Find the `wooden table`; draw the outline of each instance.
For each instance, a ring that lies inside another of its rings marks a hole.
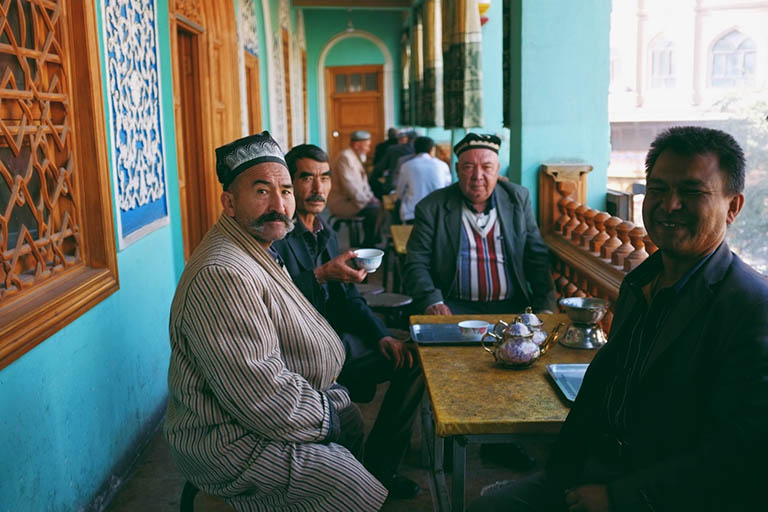
[[[394,224],[390,226],[395,253],[402,256],[407,254],[407,243],[413,228],[413,225],[400,225]]]
[[[440,510],[464,511],[465,459],[466,445],[471,442],[480,443],[508,441],[511,435],[530,434],[554,434],[558,432],[569,411],[567,403],[555,389],[547,373],[546,366],[553,363],[590,363],[595,354],[594,350],[570,349],[555,343],[548,353],[526,370],[511,370],[495,365],[493,357],[478,346],[447,346],[421,345],[418,349],[426,381],[429,403],[433,418],[422,422],[422,429],[435,440],[432,444],[428,438],[424,446],[433,446],[430,459],[436,492],[436,501]],[[494,323],[501,319],[511,323],[517,315],[459,315],[449,316],[413,315],[410,324],[439,323],[456,323],[463,320],[476,319]],[[445,440],[453,442],[453,480],[450,506],[443,470],[442,451]],[[548,333],[560,322],[566,322],[560,331],[563,336],[568,323],[567,316],[562,314],[538,315],[544,323],[544,328]]]

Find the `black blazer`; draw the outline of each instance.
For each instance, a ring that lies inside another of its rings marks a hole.
[[[768,454],[768,281],[743,262],[723,243],[691,278],[667,317],[632,394],[632,408],[626,437],[628,466],[623,476],[607,484],[617,511],[735,510],[757,510],[767,506],[762,488],[767,480]],[[586,374],[582,387],[552,452],[548,467],[566,486],[577,483],[585,463],[606,445],[607,422],[602,420],[605,390],[617,373],[617,355],[628,340],[634,311],[642,297],[634,277],[661,265],[660,250],[627,276],[622,285],[608,342],[596,355]],[[763,505],[755,508],[758,493]]]
[[[297,227],[283,239],[272,244],[273,249],[280,255],[293,281],[303,294],[328,321],[347,345],[351,340],[342,336],[344,332],[352,334],[361,340],[367,347],[377,348],[379,339],[390,334],[380,319],[374,315],[364,298],[360,295],[354,285],[338,282],[328,282],[325,289],[318,283],[313,272],[314,268],[339,255],[338,241],[335,232],[320,218],[328,236],[326,245],[318,249],[320,262],[313,261],[306,243],[303,239],[307,231],[297,218]],[[347,346],[348,354],[351,347]]]

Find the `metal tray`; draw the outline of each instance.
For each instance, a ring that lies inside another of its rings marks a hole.
[[[479,336],[476,340],[467,339],[463,337],[457,324],[415,324],[410,326],[411,339],[422,345],[480,345],[480,340]]]
[[[548,364],[547,371],[568,402],[572,403],[575,400],[581,386],[588,364]]]

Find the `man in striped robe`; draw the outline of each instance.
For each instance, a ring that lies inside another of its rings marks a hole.
[[[217,149],[217,173],[224,190],[221,197],[224,212],[189,259],[171,306],[170,333],[172,351],[169,372],[170,397],[165,432],[177,464],[186,478],[205,491],[223,497],[238,511],[282,510],[287,511],[327,510],[370,511],[379,510],[388,492],[349,451],[359,452],[362,442],[362,419],[346,390],[335,383],[344,361],[344,348],[336,333],[294,285],[271,251],[271,243],[290,231],[295,205],[290,177],[279,146],[266,132],[239,140]]]

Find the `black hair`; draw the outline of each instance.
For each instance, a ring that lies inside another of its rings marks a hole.
[[[659,134],[651,144],[645,163],[647,177],[648,177],[662,151],[669,150],[681,156],[688,156],[712,154],[717,157],[720,170],[725,174],[725,193],[730,196],[743,192],[745,180],[745,157],[742,149],[733,137],[727,133],[720,130],[710,128],[693,126],[671,127]]]
[[[310,144],[302,144],[294,147],[285,155],[285,158],[292,180],[297,169],[297,161],[304,158],[308,158],[318,162],[328,163],[329,159],[327,153],[318,146]]]
[[[421,136],[416,138],[414,142],[414,149],[416,154],[427,153],[431,151],[435,146],[435,142],[431,137]]]

